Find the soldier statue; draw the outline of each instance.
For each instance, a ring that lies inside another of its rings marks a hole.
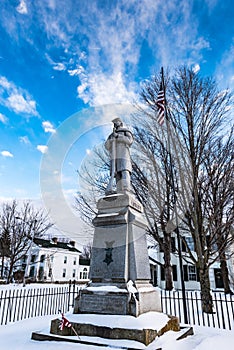
[[[132,165],[130,156],[130,152],[129,148],[131,147],[133,140],[133,136],[130,130],[129,130],[123,126],[123,122],[120,118],[116,118],[112,121],[114,125],[113,131],[108,138],[105,144],[105,148],[109,151],[111,161],[110,172],[110,178],[109,183],[106,190],[106,195],[113,193],[122,193],[131,190],[130,178],[132,170]],[[114,179],[116,179],[116,192],[114,189]]]

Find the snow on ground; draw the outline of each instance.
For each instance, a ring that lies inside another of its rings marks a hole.
[[[29,289],[35,289],[54,288],[68,286],[68,284],[64,284],[46,283],[30,283],[23,286],[23,283],[13,283],[9,284],[1,284],[0,287],[0,291],[3,290],[13,290],[24,289],[22,290]]]
[[[149,312],[143,314],[138,317],[131,316],[127,315],[108,315],[102,314],[104,315],[98,314],[100,315],[94,314],[75,314],[71,313],[66,316],[69,320],[69,321],[79,323],[91,324],[109,327],[114,328],[140,329],[145,329],[149,328],[158,330],[162,328],[170,320],[166,314],[157,312]]]
[[[107,348],[98,346],[86,345],[75,343],[69,343],[50,341],[41,342],[31,340],[31,333],[34,331],[39,331],[48,332],[51,319],[58,317],[56,316],[44,316],[28,319],[18,322],[9,324],[4,326],[0,326],[0,349],[9,350],[73,350],[90,350],[119,349],[124,346],[135,347],[137,346],[136,342],[130,341],[124,341],[118,340],[116,341],[106,340],[106,343],[111,345]],[[140,349],[154,350],[161,347],[164,350],[218,350],[223,349],[228,350],[233,348],[234,340],[234,331],[227,331],[213,328],[193,326],[195,335],[187,337],[188,338],[179,341],[175,341],[179,334],[176,332],[169,332],[157,339],[147,347],[142,344],[138,343]],[[87,337],[80,337],[84,340],[87,340]],[[94,337],[95,342],[99,340]]]

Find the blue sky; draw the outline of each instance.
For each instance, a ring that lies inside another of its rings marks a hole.
[[[96,107],[108,104],[127,104],[137,100],[141,82],[160,70],[161,66],[172,68],[181,64],[191,65],[203,75],[213,75],[217,80],[221,89],[228,87],[233,88],[234,83],[233,60],[234,55],[233,26],[234,11],[232,1],[206,0],[172,0],[168,1],[156,0],[105,0],[32,0],[2,0],[0,7],[0,177],[1,201],[10,198],[29,198],[35,200],[41,198],[41,163],[50,151],[48,141],[54,138],[63,142],[67,138],[64,144],[67,148],[60,160],[63,170],[59,180],[63,185],[63,195],[74,193],[77,187],[77,176],[75,171],[91,147],[101,139],[108,129],[91,128],[111,121],[111,113],[92,114]],[[67,136],[70,128],[77,130],[72,140]],[[61,173],[61,169],[54,169],[54,173]],[[92,112],[83,114],[84,109]]]

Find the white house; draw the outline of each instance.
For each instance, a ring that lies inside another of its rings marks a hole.
[[[81,251],[75,247],[75,241],[70,241],[68,242],[60,241],[55,237],[51,239],[39,238],[34,238],[30,255],[31,255],[31,262],[28,261],[29,257],[25,255],[17,267],[17,270],[25,271],[29,267],[25,274],[31,279],[36,281],[51,282],[63,282],[71,280],[87,280],[89,272],[89,265],[84,265],[84,261],[80,257]]]
[[[159,245],[158,245],[149,249],[149,255],[150,263],[152,284],[156,285],[163,289],[165,288],[165,281],[164,268],[160,264],[164,264],[163,256],[163,252],[159,250]],[[185,285],[186,290],[199,290],[200,288],[199,276],[195,266],[191,260],[187,257],[186,262],[183,258],[183,273]],[[177,242],[177,237],[172,235],[171,254],[171,261],[173,272],[173,280],[175,289],[181,289],[181,276],[180,271],[179,260],[177,250],[178,245]],[[223,290],[223,283],[219,261],[214,262],[209,269],[210,284],[212,290]],[[191,236],[185,236],[186,241],[191,251],[195,254],[194,249],[194,244]],[[234,258],[231,258],[227,261],[230,274],[230,276],[234,276],[233,272],[234,268]],[[186,248],[182,241],[181,244],[182,256],[186,256]],[[233,284],[234,280],[229,281]]]

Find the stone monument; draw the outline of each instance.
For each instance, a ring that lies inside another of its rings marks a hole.
[[[93,221],[95,228],[91,260],[90,275],[90,282],[89,286],[81,290],[75,302],[74,313],[85,313],[127,315],[138,316],[143,313],[150,311],[161,311],[161,307],[160,298],[157,291],[150,283],[150,268],[145,234],[146,230],[146,223],[143,214],[143,208],[141,204],[135,197],[131,188],[130,180],[132,168],[130,153],[130,148],[133,141],[133,136],[130,130],[124,127],[120,117],[113,120],[114,127],[113,131],[108,138],[105,145],[110,154],[110,179],[106,191],[106,195],[98,201],[97,207],[98,213]]]
[[[130,130],[124,127],[120,118],[113,119],[114,126],[113,131],[107,140],[105,145],[110,154],[111,168],[110,179],[104,197],[100,199],[97,205],[98,213],[93,222],[95,227],[93,246],[91,259],[90,282],[88,286],[80,290],[79,294],[75,301],[74,312],[69,317],[69,326],[61,329],[61,320],[57,318],[51,321],[50,333],[32,332],[32,339],[42,341],[47,340],[75,342],[85,344],[100,346],[100,342],[96,342],[94,337],[116,340],[133,340],[148,345],[157,337],[169,330],[179,331],[180,327],[178,319],[161,313],[160,297],[157,291],[150,283],[150,268],[145,234],[146,228],[146,223],[144,219],[142,206],[132,192],[130,180],[132,168],[129,149],[133,141],[133,136]],[[75,340],[66,336],[76,336]],[[192,334],[190,329],[186,334]]]

